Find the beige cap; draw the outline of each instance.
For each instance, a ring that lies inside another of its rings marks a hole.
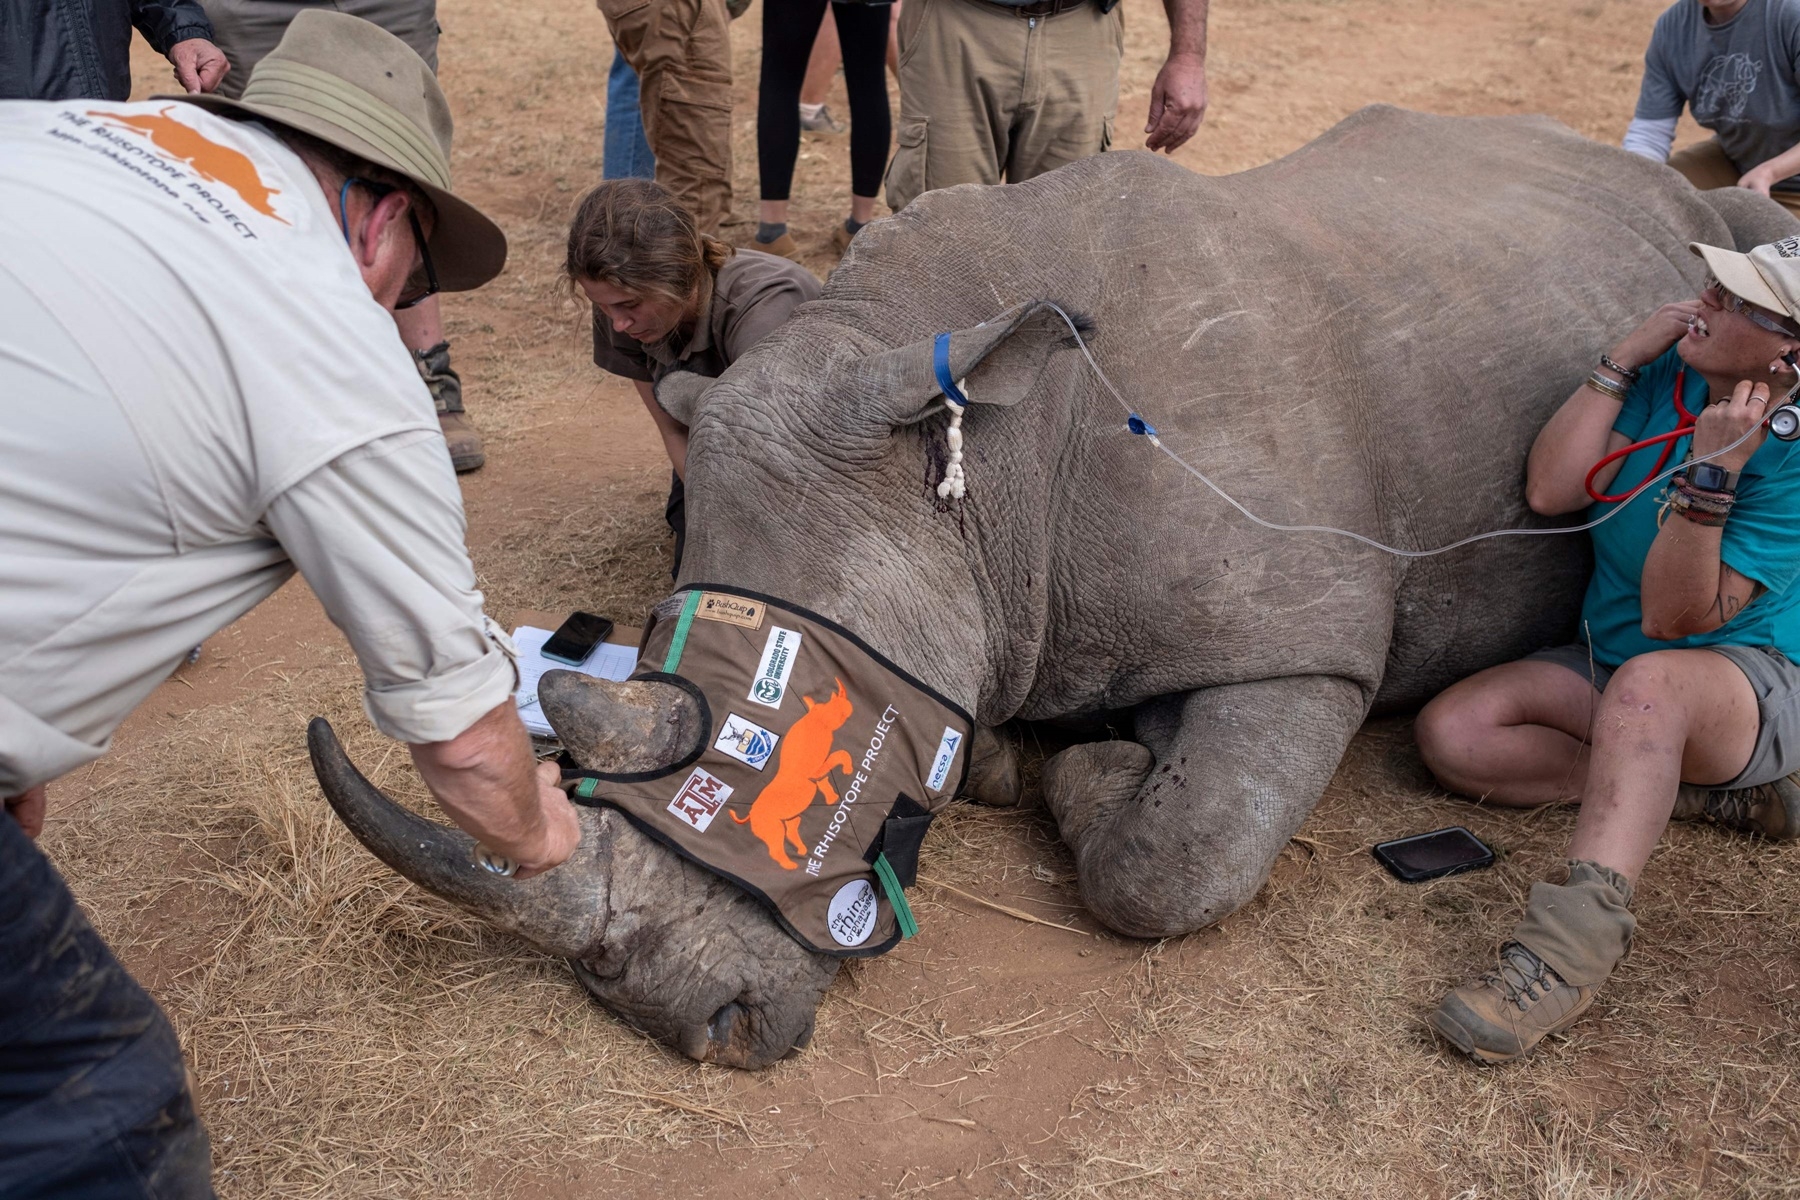
[[[1690,250],[1704,259],[1713,274],[1725,288],[1752,304],[1794,318],[1800,318],[1800,237],[1791,236],[1775,242],[1755,247],[1748,254],[1699,243],[1690,243]]]
[[[239,101],[208,95],[164,96],[223,114],[244,114],[298,130],[412,179],[434,202],[437,218],[428,244],[443,291],[473,290],[495,277],[505,265],[506,236],[494,222],[451,192],[449,160],[453,123],[443,92],[427,64],[404,42],[369,21],[343,13],[308,8],[294,17],[277,47],[255,66]]]

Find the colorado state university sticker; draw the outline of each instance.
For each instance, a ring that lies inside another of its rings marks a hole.
[[[839,889],[830,902],[828,914],[828,924],[833,937],[841,946],[854,947],[866,942],[875,928],[877,913],[876,892],[867,880],[852,880]]]

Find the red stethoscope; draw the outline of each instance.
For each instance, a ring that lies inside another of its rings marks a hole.
[[[1696,419],[1683,402],[1685,372],[1685,367],[1676,374],[1672,399],[1679,418],[1678,426],[1671,431],[1635,442],[1609,453],[1594,464],[1585,477],[1584,486],[1590,498],[1597,502],[1616,503],[1630,500],[1654,482],[1662,473],[1677,441],[1693,433]],[[1626,492],[1618,494],[1602,494],[1594,487],[1594,479],[1606,466],[1639,450],[1663,442],[1663,449],[1655,464],[1640,484]],[[1763,422],[1777,439],[1790,442],[1800,437],[1800,407],[1796,406],[1795,399],[1800,390],[1799,384],[1785,402],[1770,412]],[[1786,355],[1790,367],[1795,366],[1794,355]]]

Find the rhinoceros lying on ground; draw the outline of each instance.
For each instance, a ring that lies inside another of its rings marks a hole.
[[[1203,178],[1146,153],[1103,154],[1020,186],[940,190],[861,234],[824,294],[704,392],[667,388],[666,403],[693,427],[688,469],[690,534],[682,576],[772,594],[835,618],[987,724],[1136,707],[1136,740],[1076,745],[1045,765],[1044,797],[1076,859],[1083,898],[1100,920],[1129,936],[1178,935],[1218,920],[1252,898],[1369,713],[1415,706],[1449,681],[1567,635],[1586,568],[1582,537],[1506,539],[1411,562],[1339,538],[1259,530],[1128,429],[1058,320],[1043,313],[979,326],[1025,301],[1050,298],[1086,323],[1097,359],[1165,441],[1270,520],[1338,525],[1414,548],[1531,520],[1521,501],[1522,460],[1533,435],[1605,348],[1657,303],[1693,293],[1702,270],[1688,240],[1748,247],[1794,231],[1779,207],[1744,190],[1698,193],[1668,169],[1582,139],[1544,118],[1458,119],[1365,109],[1289,158],[1228,178]],[[698,1059],[756,1067],[804,1045],[836,962],[804,951],[743,894],[649,841],[612,811],[583,810],[584,843],[567,866],[521,885],[472,872],[467,839],[387,804],[316,728],[313,746],[326,792],[360,839],[403,875],[573,960],[585,985],[629,1022]],[[615,771],[664,767],[708,735],[688,695],[667,684],[597,685],[562,676],[543,704],[584,766]],[[932,335],[948,329],[969,396],[966,503],[938,504],[946,420],[931,366]]]

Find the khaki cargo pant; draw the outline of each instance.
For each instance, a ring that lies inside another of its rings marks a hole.
[[[1741,174],[1715,138],[1677,151],[1668,158],[1667,164],[1688,179],[1697,189],[1710,190],[1735,186]],[[1800,193],[1773,190],[1770,196],[1796,217],[1800,217]]]
[[[214,41],[231,65],[217,93],[232,99],[240,98],[253,67],[277,45],[296,14],[311,9],[343,12],[366,19],[406,42],[436,73],[439,27],[436,18],[436,0],[337,0],[323,3],[316,0],[200,0],[216,32]]]
[[[906,0],[899,20],[899,71],[901,108],[896,151],[885,182],[888,203],[896,212],[925,191],[965,183],[1020,182],[1106,149],[1111,143],[1118,99],[1123,20],[1121,7],[1104,14],[1092,3],[1050,18],[1024,18],[978,0]]]
[[[702,232],[716,233],[731,211],[731,126],[732,82],[728,10],[724,0],[597,0],[618,50],[639,76],[641,109],[646,138],[656,159],[656,180],[674,194],[695,217]]]

